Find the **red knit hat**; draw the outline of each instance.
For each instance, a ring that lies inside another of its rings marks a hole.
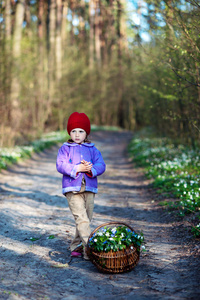
[[[81,113],[75,112],[71,114],[68,120],[67,129],[68,133],[70,134],[71,131],[76,128],[80,128],[85,130],[88,136],[90,133],[91,128],[90,123],[90,121],[86,114],[85,113]]]

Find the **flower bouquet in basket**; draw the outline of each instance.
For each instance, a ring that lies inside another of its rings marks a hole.
[[[101,271],[109,273],[116,273],[128,271],[132,270],[135,267],[139,260],[140,252],[140,247],[144,241],[143,234],[138,234],[128,225],[124,223],[120,222],[111,222],[109,223],[105,223],[95,229],[90,235],[88,241],[88,254],[91,260],[97,267]]]

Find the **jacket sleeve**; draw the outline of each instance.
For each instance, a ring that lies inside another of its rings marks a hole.
[[[77,170],[77,165],[75,165],[69,162],[69,151],[68,147],[67,147],[63,145],[58,151],[57,159],[56,164],[57,171],[62,174],[65,175],[72,176],[70,177],[76,178]]]
[[[93,166],[91,170],[91,173],[89,174],[85,173],[90,177],[92,177],[92,178],[100,175],[105,172],[106,166],[106,165],[100,152],[96,147],[93,147],[93,156],[92,158],[93,162]]]

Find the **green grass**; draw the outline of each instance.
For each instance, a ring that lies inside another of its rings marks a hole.
[[[174,210],[178,211],[179,216],[185,217],[184,216],[193,213],[198,221],[199,223],[200,215],[200,149],[194,150],[186,146],[181,145],[175,146],[173,142],[169,139],[163,138],[149,138],[134,138],[129,145],[129,152],[137,166],[144,168],[147,177],[153,179],[153,185],[159,194],[163,194],[167,197],[173,197],[175,201],[161,204],[169,207]],[[196,236],[200,235],[200,223],[193,227],[192,231]]]
[[[17,162],[21,159],[24,159],[30,157],[35,152],[39,152],[51,147],[52,146],[60,142],[63,142],[67,140],[69,136],[68,135],[66,131],[60,131],[58,132],[53,132],[46,134],[45,134],[39,139],[34,141],[27,146],[18,146],[11,148],[0,148],[0,170],[5,169],[10,165]]]

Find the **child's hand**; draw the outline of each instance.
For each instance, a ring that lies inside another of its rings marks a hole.
[[[80,165],[78,165],[77,172],[82,172],[89,173],[91,171],[93,164],[90,162],[88,162],[84,160],[82,160]]]
[[[84,160],[83,161],[82,159],[81,164],[93,166],[94,165],[90,162],[88,162]]]

